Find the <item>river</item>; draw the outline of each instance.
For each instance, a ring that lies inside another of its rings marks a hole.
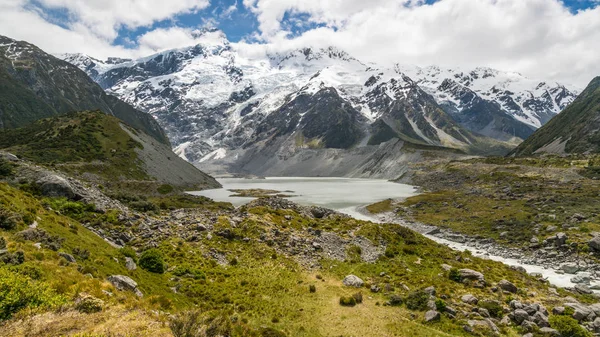
[[[410,197],[418,194],[414,186],[389,182],[384,180],[341,178],[270,177],[263,179],[224,178],[218,180],[224,188],[190,193],[207,197],[217,201],[231,202],[236,207],[246,204],[254,199],[250,197],[232,197],[234,193],[228,190],[247,189],[275,190],[291,196],[288,199],[302,205],[319,206],[335,210],[361,220],[377,222],[383,222],[380,217],[368,215],[361,210],[364,206],[387,199],[401,199]],[[572,287],[576,284],[571,282],[572,275],[560,274],[553,270],[532,265],[522,264],[517,260],[491,255],[479,249],[433,236],[425,235],[431,239],[459,251],[470,250],[476,256],[502,262],[509,265],[520,266],[526,269],[530,273],[539,273],[553,285],[559,287]],[[591,284],[600,286],[598,281]]]

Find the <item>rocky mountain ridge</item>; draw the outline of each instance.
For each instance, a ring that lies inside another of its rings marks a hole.
[[[454,148],[467,152],[489,153],[490,142],[485,136],[514,144],[520,142],[572,100],[575,90],[570,90],[559,84],[546,84],[526,79],[520,75],[479,68],[470,72],[401,66],[389,68],[364,63],[333,47],[318,50],[306,48],[289,52],[255,56],[240,51],[219,31],[205,31],[199,38],[197,45],[163,52],[137,60],[99,60],[78,54],[68,54],[61,57],[85,71],[106,90],[138,108],[155,116],[168,133],[178,154],[197,165],[220,166],[228,156],[238,157],[249,149],[262,150],[266,139],[279,144],[278,152],[301,151],[305,149],[351,148],[381,144],[395,138],[416,144]],[[310,125],[326,123],[327,127],[319,129]],[[332,142],[332,138],[344,139],[344,143]],[[239,171],[239,163],[227,168]],[[292,150],[285,143],[293,143]],[[338,133],[336,129],[349,132]]]

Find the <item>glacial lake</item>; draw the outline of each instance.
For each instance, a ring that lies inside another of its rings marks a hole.
[[[360,219],[367,220],[373,219],[358,212],[358,208],[387,199],[407,198],[417,194],[415,187],[408,185],[395,183],[384,180],[348,178],[316,178],[294,177],[268,177],[264,179],[229,178],[217,179],[224,188],[194,192],[189,194],[204,196],[217,201],[231,202],[235,207],[243,205],[255,199],[250,197],[233,197],[234,192],[228,191],[241,189],[245,190],[252,189],[275,190],[289,196],[288,199],[302,205],[314,205],[336,210]]]

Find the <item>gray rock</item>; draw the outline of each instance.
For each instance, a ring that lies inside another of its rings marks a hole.
[[[502,290],[507,291],[511,293],[516,293],[518,290],[518,288],[512,283],[506,280],[500,280],[502,281],[498,282],[498,288],[499,286]]]
[[[510,308],[514,310],[518,309],[522,309],[524,307],[522,303],[520,301],[516,300],[511,300],[509,304]]]
[[[554,241],[556,246],[560,246],[566,244],[568,237],[565,233],[561,232],[560,232],[556,234]]]
[[[598,317],[593,321],[592,326],[592,327],[596,333],[600,332],[600,317]]]
[[[582,321],[588,318],[591,314],[595,315],[593,311],[588,307],[585,305],[578,303],[565,303],[564,306],[571,308],[574,310],[572,317],[578,321]]]
[[[127,276],[121,275],[110,275],[107,279],[113,286],[119,290],[124,291],[130,291],[135,293],[139,297],[143,297],[143,295],[139,289],[137,288],[137,284],[134,280]]]
[[[564,263],[566,264],[562,264],[560,267],[561,270],[568,274],[574,274],[578,272],[579,271],[579,267],[577,264],[571,263]]]
[[[596,252],[600,252],[600,236],[595,236],[593,239],[588,242],[588,245],[592,251]]]
[[[563,315],[565,311],[565,308],[561,306],[557,306],[552,309],[552,313],[555,315]]]
[[[474,296],[470,294],[466,294],[461,297],[461,301],[468,304],[475,305],[478,303],[478,299]]]
[[[57,175],[53,175],[49,174],[39,179],[37,183],[40,187],[41,191],[44,196],[53,197],[65,197],[71,199],[73,199],[76,195],[73,188],[69,182],[65,179]]]
[[[588,286],[581,284],[576,284],[574,288],[577,293],[588,295],[593,294],[593,292]]]
[[[461,279],[466,280],[482,281],[483,282],[485,281],[484,276],[482,273],[469,269],[460,269],[459,272]]]
[[[471,329],[472,332],[473,330],[474,329],[484,329],[491,330],[494,334],[498,334],[499,330],[497,326],[489,319],[485,319],[483,320],[469,320],[467,321],[468,325]]]
[[[76,261],[75,257],[70,254],[61,252],[59,255],[69,262],[72,263],[76,263]]]
[[[132,258],[128,257],[126,257],[125,260],[125,265],[128,270],[132,271],[137,269],[137,268],[136,264]]]
[[[548,319],[548,317],[540,312],[538,312],[533,315],[532,320],[540,327],[549,327],[550,325]]]
[[[525,310],[521,309],[518,309],[513,312],[513,318],[516,323],[520,325],[523,322],[529,320],[530,316],[529,315]]]
[[[521,327],[524,332],[533,332],[539,329],[536,323],[529,321],[524,321],[521,323]]]
[[[381,290],[381,288],[379,286],[375,285],[371,285],[370,290],[371,292],[376,293],[380,292]]]
[[[440,313],[438,311],[434,310],[430,310],[425,313],[424,320],[426,322],[439,321],[441,317]]]
[[[557,337],[561,337],[561,334],[556,330],[549,327],[542,327],[539,331],[542,336],[548,336]]]
[[[424,291],[424,292],[429,294],[431,296],[435,296],[436,294],[436,290],[434,286],[429,286],[431,287],[428,287],[422,290]]]
[[[443,270],[448,271],[450,271],[453,267],[447,264],[442,264],[441,266]]]
[[[343,284],[346,286],[354,287],[358,288],[363,287],[364,283],[364,281],[358,277],[354,275],[347,275],[343,280]]]
[[[0,158],[2,158],[8,161],[14,162],[18,162],[19,160],[19,158],[15,155],[11,153],[5,152],[0,152]]]
[[[591,280],[591,275],[588,273],[578,273],[575,277],[571,278],[571,282],[578,284],[589,284]]]

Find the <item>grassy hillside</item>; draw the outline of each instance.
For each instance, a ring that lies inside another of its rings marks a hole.
[[[338,217],[318,219],[301,215],[292,209],[275,209],[269,206],[252,206],[240,212],[220,210],[218,219],[204,207],[187,211],[193,222],[181,228],[181,223],[165,224],[161,231],[177,230],[173,235],[158,242],[139,234],[130,248],[116,249],[80,224],[92,220],[96,227],[117,229],[123,226],[115,213],[96,214],[83,204],[34,196],[5,184],[0,184],[0,210],[12,218],[16,227],[0,229],[0,236],[6,241],[9,253],[24,252],[22,261],[0,263],[0,313],[4,322],[0,327],[0,334],[15,336],[28,334],[53,336],[82,334],[103,335],[179,336],[178,323],[191,324],[201,331],[187,336],[343,336],[358,335],[381,336],[486,336],[493,333],[481,327],[468,334],[464,329],[465,318],[444,314],[438,322],[424,323],[423,318],[429,296],[420,289],[433,285],[436,289],[435,306],[470,312],[472,307],[460,301],[461,296],[468,293],[493,306],[506,306],[510,300],[539,301],[549,307],[557,304],[544,283],[499,263],[471,257],[468,253],[458,253],[397,225],[380,225]],[[372,243],[385,242],[385,253],[372,261],[357,244],[346,243],[339,247],[345,258],[341,260],[330,257],[301,258],[313,255],[314,246],[302,244],[304,239],[313,240],[312,231],[322,236],[338,236],[347,241],[360,236]],[[453,282],[442,264],[449,264],[456,268],[469,268],[485,273],[486,286],[479,287],[469,282]],[[127,275],[135,280],[144,296],[140,299],[132,293],[115,289],[106,279],[113,274]],[[157,242],[154,252],[164,260],[164,273],[145,271],[142,260],[151,242]],[[491,291],[491,286],[503,279],[509,279],[523,290],[513,294]],[[34,222],[46,234],[39,249],[26,226]],[[344,286],[341,279],[352,273],[364,279],[367,285],[357,288]],[[499,324],[502,335],[518,336],[520,329]],[[125,257],[133,257],[139,264],[133,272],[125,268]],[[360,297],[362,303],[340,306],[341,298]],[[204,234],[194,234],[197,220],[208,228]],[[93,296],[96,305],[81,306],[81,298]],[[60,253],[72,254],[77,262],[68,262]],[[370,292],[371,285],[381,291]],[[29,296],[16,295],[15,290]]]
[[[517,148],[510,154],[518,156],[525,156],[535,154],[536,152],[573,153],[600,153],[600,77],[596,77],[580,95],[577,99],[562,112],[556,116],[527,139]]]
[[[198,189],[219,186],[214,180],[174,155],[167,146],[152,140],[141,132],[126,126],[117,118],[96,111],[72,113],[38,121],[23,128],[7,130],[0,133],[0,148],[33,162],[54,167],[86,180],[101,184],[110,189],[143,189],[148,192],[153,189],[157,191],[160,186],[165,185],[161,190],[167,193],[175,189]],[[163,166],[169,168],[167,172],[156,171],[155,166]]]

